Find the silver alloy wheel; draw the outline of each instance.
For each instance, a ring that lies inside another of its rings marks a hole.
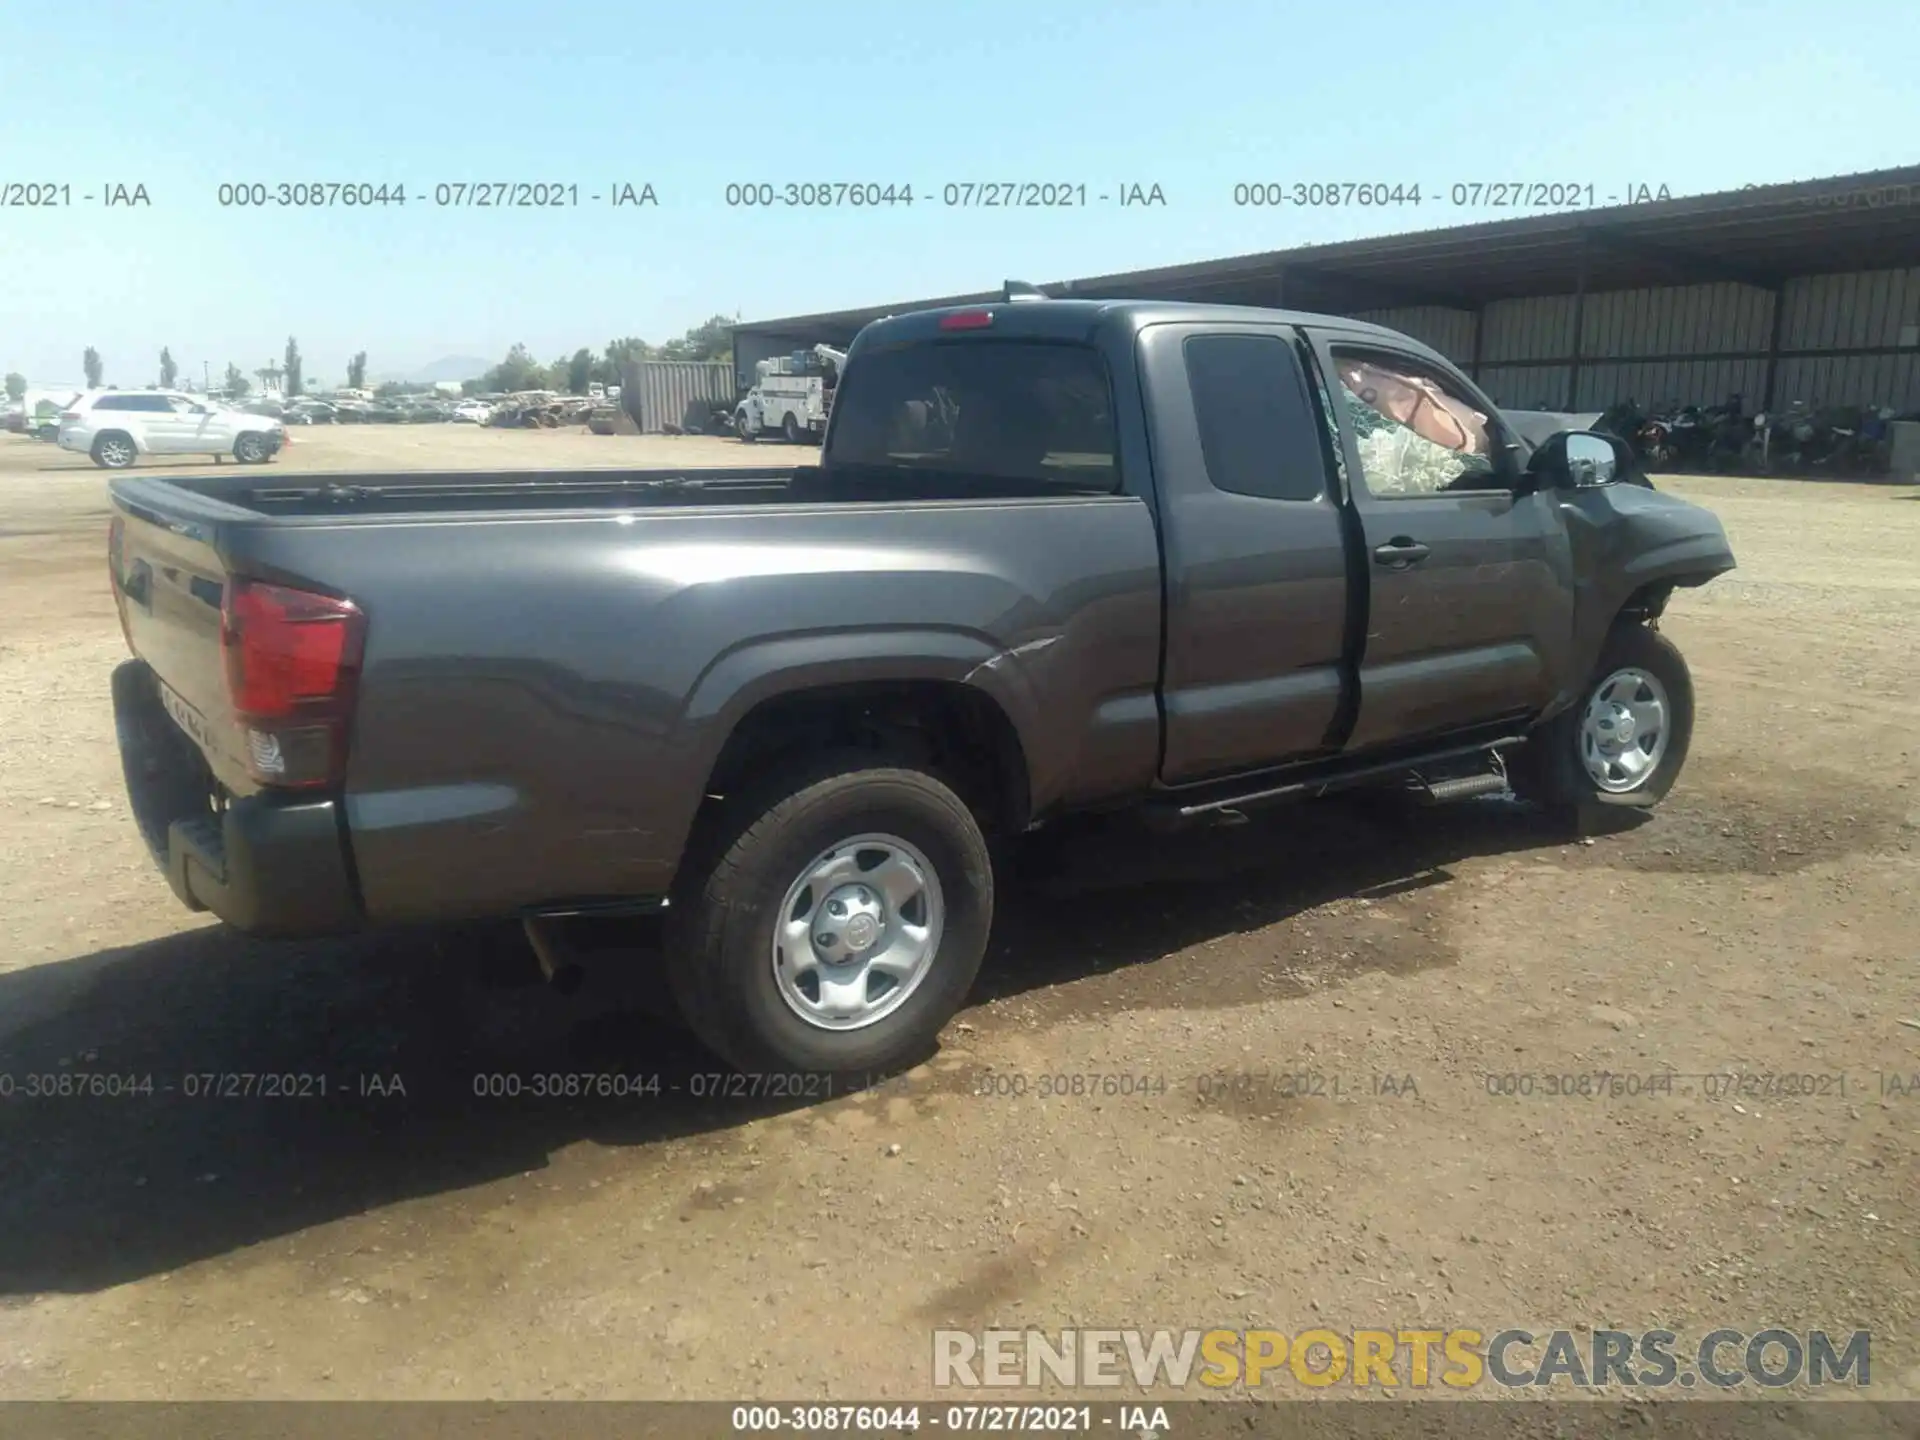
[[[115,436],[103,439],[98,446],[101,461],[110,468],[123,468],[132,464],[136,457],[136,450],[131,441],[121,437]]]
[[[1670,708],[1666,690],[1658,678],[1639,667],[1627,667],[1609,674],[1590,695],[1579,732],[1580,757],[1590,778],[1604,793],[1625,794],[1637,789],[1654,773],[1666,753],[1670,732]]]
[[[242,435],[236,446],[236,458],[248,464],[264,458],[266,452],[264,442],[254,435]]]
[[[788,1006],[807,1023],[828,1031],[851,1031],[875,1024],[901,1007],[930,972],[942,937],[945,905],[937,872],[920,850],[894,835],[864,834],[844,840],[814,860],[788,890],[779,910],[771,956],[777,987]]]

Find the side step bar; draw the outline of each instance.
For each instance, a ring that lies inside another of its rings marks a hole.
[[[1350,768],[1331,769],[1286,783],[1182,806],[1173,813],[1181,820],[1236,816],[1247,808],[1297,797],[1323,794],[1393,775],[1408,775],[1415,791],[1437,803],[1504,791],[1508,788],[1501,751],[1526,742],[1525,734],[1516,734],[1414,756],[1405,756]],[[1429,782],[1419,778],[1419,772],[1450,761],[1459,761],[1483,757],[1490,770]]]

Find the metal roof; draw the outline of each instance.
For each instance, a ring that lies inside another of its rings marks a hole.
[[[1285,306],[1332,313],[1406,305],[1436,305],[1470,310],[1489,301],[1576,291],[1584,274],[1588,293],[1727,280],[1771,290],[1799,276],[1920,266],[1920,165],[1844,176],[1402,233],[1047,284],[1040,287],[1057,297],[1174,299]],[[739,324],[737,334],[848,339],[869,320],[912,310],[999,300],[998,290]]]

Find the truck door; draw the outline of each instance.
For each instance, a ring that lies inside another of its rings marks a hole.
[[[1368,577],[1365,639],[1360,658],[1357,718],[1345,746],[1353,750],[1536,713],[1552,699],[1571,643],[1573,596],[1568,544],[1553,495],[1521,484],[1518,454],[1496,408],[1461,377],[1412,352],[1368,339],[1363,346],[1325,332],[1315,337],[1316,354],[1340,423],[1345,460],[1362,529]]]
[[[1342,516],[1295,331],[1278,324],[1204,325],[1182,323],[1148,326],[1137,341],[1148,401],[1166,580],[1166,620],[1162,688],[1165,735],[1161,780],[1172,785],[1255,769],[1324,750],[1341,707],[1348,592]]]

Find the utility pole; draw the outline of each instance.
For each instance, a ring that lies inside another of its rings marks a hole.
[[[211,394],[210,377],[210,362],[203,360],[203,393]]]

